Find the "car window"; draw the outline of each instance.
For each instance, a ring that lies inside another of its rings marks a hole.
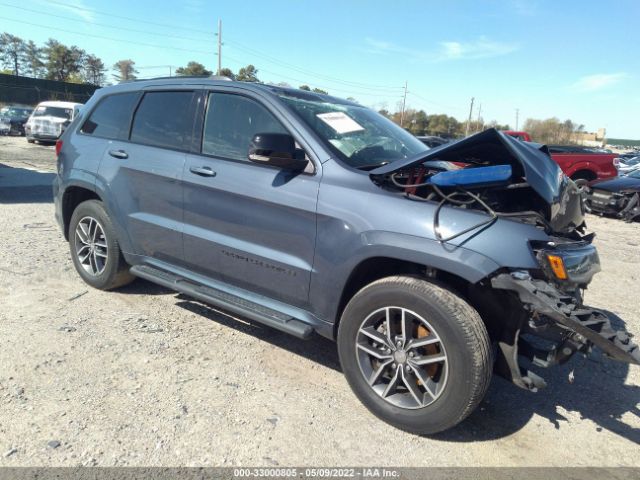
[[[36,117],[43,116],[50,116],[54,117],[63,118],[69,120],[71,119],[73,110],[70,108],[59,107],[47,106],[38,106],[32,115]]]
[[[205,121],[202,146],[202,153],[213,155],[236,160],[248,160],[248,149],[254,135],[260,133],[289,133],[282,125],[265,107],[253,100],[243,96],[231,94],[211,93],[209,97]]]
[[[122,140],[128,138],[130,119],[138,97],[138,93],[132,92],[128,93],[111,95],[101,100],[90,116],[84,123],[81,129],[82,133],[106,138]]]
[[[192,129],[193,119],[190,113],[190,105],[193,93],[189,91],[175,91],[171,92],[149,92],[145,94],[135,114],[131,134],[131,141],[148,145],[174,149],[184,149],[189,145]]]

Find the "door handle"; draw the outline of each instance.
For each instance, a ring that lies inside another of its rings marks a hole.
[[[213,171],[210,167],[202,166],[204,167],[190,167],[190,172],[191,172],[197,175],[207,177],[215,177],[217,172]]]
[[[115,158],[122,159],[126,159],[128,158],[128,154],[123,150],[111,150],[107,153],[109,153],[109,155]]]

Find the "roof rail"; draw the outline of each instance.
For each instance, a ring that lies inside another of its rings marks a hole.
[[[173,76],[169,76],[148,78],[142,79],[129,80],[120,83],[133,82],[138,82],[156,80],[179,79],[202,79],[217,80],[232,81],[232,79],[226,76],[214,75],[177,75]]]

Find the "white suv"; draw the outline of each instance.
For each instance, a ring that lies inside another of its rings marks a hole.
[[[42,141],[55,142],[66,128],[77,115],[82,104],[78,103],[58,101],[46,101],[38,104],[25,125],[25,131],[28,143],[32,143],[37,140]]]

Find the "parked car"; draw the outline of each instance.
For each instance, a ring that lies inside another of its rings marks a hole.
[[[630,158],[620,159],[617,167],[619,175],[625,175],[640,168],[640,156]]]
[[[57,101],[47,101],[39,103],[29,118],[25,125],[26,138],[29,143],[36,141],[49,142],[55,142],[78,114],[82,104],[78,103]]]
[[[139,276],[245,318],[305,339],[316,333],[336,340],[342,369],[354,393],[376,416],[404,430],[425,434],[449,429],[475,410],[487,390],[494,370],[520,387],[536,392],[546,384],[533,370],[566,362],[575,352],[588,353],[594,345],[614,359],[639,365],[640,353],[626,333],[614,331],[606,314],[582,304],[581,292],[600,269],[597,251],[584,231],[582,194],[545,152],[492,129],[433,150],[388,119],[359,104],[311,92],[261,84],[178,77],[171,79],[125,83],[98,90],[56,144],[58,170],[54,182],[55,216],[69,245],[73,265],[84,282],[98,289],[115,289]],[[525,337],[542,335],[552,348],[543,349],[528,342]],[[447,168],[451,161],[467,167]]]
[[[431,148],[434,148],[444,144],[449,143],[449,140],[436,136],[417,136],[417,137],[420,141],[426,145]]]
[[[640,168],[628,174],[614,179],[593,182],[587,190],[587,198],[586,202],[588,210],[594,213],[604,215],[612,215],[623,219],[628,222],[640,219]]]
[[[522,131],[515,131],[507,130],[502,132],[505,133],[505,134],[522,141],[531,142],[532,140],[531,136],[526,132]]]
[[[24,126],[33,110],[33,109],[29,107],[14,105],[16,106],[7,106],[0,109],[0,134],[5,135],[24,135],[25,133]]]

